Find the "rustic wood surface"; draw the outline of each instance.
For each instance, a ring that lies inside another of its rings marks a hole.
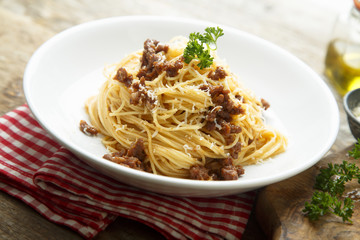
[[[322,74],[325,51],[336,16],[350,4],[352,0],[262,0],[258,1],[242,0],[199,0],[195,1],[189,0],[106,0],[102,1],[92,0],[0,0],[0,114],[2,115],[25,102],[22,86],[22,78],[26,64],[34,51],[45,41],[60,31],[77,24],[105,17],[132,15],[164,15],[184,17],[206,20],[228,25],[256,35],[281,46],[298,57],[318,73]],[[359,228],[358,221],[348,228],[354,229],[353,233],[341,231],[344,225],[331,218],[322,222],[326,228],[322,228],[321,224],[310,224],[301,213],[301,208],[305,200],[310,198],[311,184],[316,173],[316,166],[286,181],[277,183],[260,190],[256,207],[252,213],[243,239],[303,239],[313,235],[316,240],[327,230],[327,239],[345,239],[353,234],[360,234],[354,231]],[[59,226],[46,220],[29,207],[4,193],[0,192],[0,239],[81,239],[79,235],[64,227]],[[162,239],[161,235],[145,225],[123,218],[119,218],[103,232],[98,235],[95,239]],[[354,142],[348,128],[340,97],[334,92],[339,104],[341,125],[338,137],[330,152],[335,155],[325,157],[319,164],[323,163],[344,155],[344,153]],[[300,232],[307,235],[296,234]]]
[[[355,160],[349,157],[347,153],[352,147],[329,155],[324,158],[313,167],[302,173],[284,181],[269,186],[258,194],[258,198],[257,207],[255,211],[258,221],[264,231],[275,239],[335,239],[339,240],[356,239],[360,239],[360,206],[359,197],[355,197],[355,210],[351,219],[353,224],[343,223],[341,218],[333,215],[327,215],[316,221],[312,222],[302,214],[305,202],[310,202],[312,195],[316,176],[321,168],[327,167],[328,163],[340,164],[345,160],[352,163],[356,163],[360,168],[359,160]],[[353,192],[355,194],[359,192],[359,185],[356,180],[346,184],[345,194]]]

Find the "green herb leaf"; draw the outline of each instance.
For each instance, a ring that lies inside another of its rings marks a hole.
[[[315,191],[312,197],[311,202],[305,202],[305,207],[303,211],[309,218],[311,220],[318,220],[320,217],[330,213],[332,213],[342,218],[343,222],[347,221],[352,223],[351,219],[353,212],[354,205],[353,200],[349,198],[345,198],[343,202],[337,197],[332,195],[327,192]]]
[[[218,38],[224,35],[223,31],[224,30],[218,27],[217,28],[211,27],[209,27],[205,29],[205,32],[203,42],[207,44],[208,49],[209,49],[211,44],[216,45],[214,46],[216,47],[211,50],[216,50],[217,48],[217,44],[216,46],[217,40]]]
[[[360,157],[360,139],[358,139],[357,142],[352,150],[348,152],[349,154],[349,156],[354,157],[352,158],[359,159]]]
[[[337,164],[334,165],[331,163],[328,164],[328,168],[322,169],[320,170],[320,174],[316,177],[316,181],[314,187],[316,189],[328,192],[333,196],[341,196],[345,189],[345,183],[352,180],[354,178],[359,178],[360,171],[358,167],[354,164],[343,161],[343,163],[339,165]]]
[[[189,40],[183,54],[184,59],[185,63],[190,63],[192,59],[197,59],[200,61],[197,65],[202,69],[205,68],[210,67],[213,62],[213,57],[211,57],[210,50],[217,50],[217,39],[224,35],[223,30],[217,26],[217,28],[213,27],[209,27],[205,29],[204,35],[197,32],[189,34]],[[214,48],[210,47],[214,46]]]
[[[314,192],[310,203],[305,201],[305,207],[303,211],[309,218],[311,220],[316,220],[320,217],[326,214],[332,213],[342,218],[343,222],[349,221],[348,222],[352,223],[351,219],[353,212],[354,204],[352,199],[348,198],[341,200],[345,190],[345,183],[357,178],[359,185],[360,183],[360,169],[354,164],[343,160],[342,164],[335,164],[329,163],[327,168],[321,169],[319,174],[317,176],[314,188],[318,190]],[[360,139],[359,139],[352,150],[348,152],[349,156],[359,160],[360,156]]]
[[[305,207],[302,211],[308,216],[310,220],[318,220],[320,216],[330,213],[330,209],[334,202],[334,198],[328,193],[320,191],[315,191],[313,194],[310,204],[309,202],[305,202]]]
[[[352,217],[354,210],[353,212],[354,205],[353,200],[349,198],[345,198],[343,203],[343,207],[338,207],[334,209],[334,213],[339,216],[342,217],[343,222],[347,221],[351,223],[352,223],[352,220],[350,218]]]
[[[310,202],[305,202],[305,206],[303,212],[308,216],[310,220],[315,220],[324,215],[331,213],[336,215],[342,218],[343,222],[349,221],[348,222],[352,223],[351,218],[353,213],[354,205],[353,200],[347,197],[343,198],[346,183],[354,179],[357,179],[360,185],[360,169],[353,163],[349,163],[343,160],[342,164],[335,164],[329,163],[327,168],[321,169],[319,174],[317,175],[314,188],[318,190],[314,192]],[[350,157],[351,156],[356,159],[360,158],[360,139],[359,139],[352,150],[348,152]]]

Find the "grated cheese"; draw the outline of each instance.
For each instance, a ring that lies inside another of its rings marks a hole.
[[[153,138],[158,134],[158,130],[156,130],[152,135],[151,137]]]
[[[221,125],[218,124],[216,118],[214,119],[215,127],[218,128],[220,131],[222,129]]]
[[[353,114],[356,118],[356,119],[360,121],[360,102],[353,110],[352,108],[352,112]]]
[[[185,151],[186,154],[190,157],[191,157],[191,154],[187,152],[189,151],[187,150],[194,150],[186,144],[184,144],[183,147]]]

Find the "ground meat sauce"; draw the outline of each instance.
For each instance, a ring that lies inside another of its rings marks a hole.
[[[144,145],[144,141],[143,139],[139,139],[131,145],[127,152],[127,156],[135,157],[139,159],[140,161],[144,161],[146,157],[145,149]]]
[[[132,83],[133,79],[133,76],[127,73],[126,69],[121,67],[122,68],[119,68],[116,74],[113,79],[118,81],[124,83],[124,84],[126,87],[130,87]]]
[[[183,58],[170,62],[166,61],[164,56],[169,50],[168,45],[161,44],[156,40],[147,39],[144,43],[144,48],[141,60],[141,66],[139,71],[136,76],[141,81],[134,81],[133,76],[127,73],[126,68],[119,68],[113,79],[122,83],[130,90],[130,103],[136,105],[140,105],[144,104],[151,108],[155,107],[156,98],[146,88],[145,81],[152,81],[160,74],[165,71],[167,77],[175,77],[183,67]],[[231,144],[235,139],[233,134],[242,132],[242,128],[231,123],[233,115],[243,114],[244,112],[240,105],[231,100],[229,95],[230,91],[224,89],[223,85],[213,85],[208,84],[200,86],[200,89],[209,93],[215,106],[209,107],[205,117],[206,124],[204,129],[211,131],[218,129],[223,136],[227,144]],[[195,165],[190,168],[189,175],[191,179],[202,180],[236,180],[244,173],[244,169],[240,166],[235,166],[232,160],[238,158],[238,154],[241,150],[241,143],[236,143],[230,150],[230,157],[222,159],[211,159],[211,164],[205,166],[199,165]],[[105,154],[103,158],[125,166],[142,171],[153,172],[149,163],[144,163],[146,155],[143,139],[138,139],[127,150],[121,147],[117,147],[118,151],[113,153]],[[227,75],[226,71],[221,67],[217,67],[215,71],[211,71],[207,76],[213,80],[219,80],[224,79]],[[80,124],[80,129],[85,133],[91,135],[97,135],[97,130],[82,120]],[[261,100],[262,106],[266,109],[270,106],[265,100]],[[234,97],[243,103],[243,99],[239,94]]]
[[[213,107],[210,107],[205,117],[206,122],[205,129],[208,131],[212,131],[218,129],[220,133],[224,136],[226,143],[229,144],[234,141],[232,134],[240,133],[242,130],[240,126],[235,125],[231,123],[232,119],[232,115],[244,114],[244,109],[242,109],[240,104],[236,104],[231,100],[229,95],[230,91],[224,89],[223,85],[202,85],[199,89],[209,92],[211,96],[213,103],[217,106]],[[230,149],[230,153],[233,158],[237,158],[239,153],[241,149],[241,145],[242,144],[238,143]]]
[[[230,113],[228,114],[234,115],[243,114],[244,110],[242,109],[240,104],[236,104],[231,100],[229,95],[230,91],[224,89],[224,86],[220,85],[213,85],[207,84],[209,85],[203,85],[199,88],[202,90],[207,91],[210,93],[212,100],[215,105],[222,106],[225,112]]]
[[[164,54],[166,54],[170,46],[166,45],[160,44],[160,42],[156,40],[147,39],[144,43],[144,47],[143,54],[141,60],[141,67],[137,75],[138,78],[144,77],[148,81],[152,81],[160,74],[164,71],[166,71],[167,76],[173,77],[178,74],[178,70],[182,68],[183,66],[182,60],[180,59],[174,62],[169,62],[165,60]]]
[[[263,108],[265,109],[263,110],[267,110],[270,106],[270,105],[265,99],[261,99],[261,103]]]
[[[199,165],[195,165],[190,168],[190,178],[196,180],[212,180],[209,174],[209,169],[203,166]]]
[[[205,119],[206,123],[204,128],[207,132],[218,130],[224,137],[226,144],[231,144],[235,139],[234,134],[240,133],[243,129],[241,127],[231,123],[234,115],[244,114],[245,110],[241,106],[238,101],[233,101],[230,97],[230,91],[225,89],[223,85],[215,85],[207,84],[200,86],[200,89],[209,93],[211,97],[212,101],[215,106],[210,106],[205,115]],[[244,169],[240,166],[234,166],[233,159],[237,159],[242,146],[241,143],[236,143],[233,147],[229,149],[230,157],[223,159],[218,159],[219,164],[215,164],[216,167],[208,168],[205,166],[193,166],[190,171],[190,176],[192,179],[207,180],[236,180],[244,173]],[[209,73],[208,77],[214,80],[219,80],[225,78],[227,74],[222,67],[217,67],[215,71]],[[239,94],[234,97],[242,103],[243,99]]]
[[[241,166],[237,166],[229,165],[230,166],[225,166],[222,168],[221,169],[221,176],[223,180],[237,180],[239,177],[240,176],[244,174],[244,170]]]
[[[146,156],[143,139],[138,139],[137,141],[132,144],[128,150],[122,149],[117,152],[106,154],[103,157],[103,158],[124,166],[143,171],[150,171],[148,165],[144,163]]]
[[[88,124],[85,120],[81,120],[80,123],[80,130],[84,133],[91,136],[96,135],[98,134],[98,130],[94,127]]]
[[[168,77],[175,77],[178,73],[178,72],[183,66],[182,59],[179,59],[174,62],[166,62],[165,65],[165,70]]]
[[[222,179],[225,180],[237,180],[240,176],[244,174],[245,171],[244,170],[242,166],[235,166],[233,163],[233,159],[229,157],[221,160],[222,167],[220,170],[220,174]]]
[[[103,158],[111,161],[118,164],[138,170],[142,170],[143,172],[144,168],[142,167],[142,163],[138,158],[125,156],[118,156],[115,154],[107,154],[103,156]]]
[[[241,95],[237,94],[236,93],[235,98],[238,99],[241,103],[245,103],[245,101],[243,97]]]
[[[209,78],[213,80],[217,80],[224,79],[227,75],[226,71],[221,67],[218,66],[215,71],[211,71],[208,75]]]
[[[212,163],[214,164],[208,166],[196,165],[195,165],[190,168],[190,177],[191,179],[200,180],[237,180],[245,172],[242,166],[235,166],[233,163],[233,159],[229,157],[230,158],[220,159],[213,159]]]
[[[216,106],[209,108],[206,114],[205,119],[207,121],[205,127],[207,131],[212,131],[218,128],[221,133],[226,137],[230,134],[237,133],[241,133],[241,127],[231,124],[232,119],[232,115],[238,115],[244,113],[244,109],[242,109],[240,104],[236,104],[231,100],[229,95],[230,91],[224,89],[223,85],[214,85],[216,86],[210,85],[203,85],[199,88],[204,91],[208,91],[211,96],[213,102]]]
[[[230,154],[232,158],[236,159],[238,158],[238,154],[241,150],[241,143],[237,142],[230,150]]]
[[[156,40],[147,39],[144,43],[144,48],[143,53],[141,59],[141,66],[139,71],[136,76],[141,80],[139,81],[133,81],[133,76],[127,73],[126,69],[122,68],[119,68],[114,78],[116,80],[123,83],[129,90],[131,95],[130,98],[130,103],[136,105],[146,105],[149,109],[153,109],[155,107],[156,97],[154,94],[151,94],[150,90],[146,89],[145,81],[152,81],[160,74],[165,70],[168,77],[175,77],[183,66],[183,59],[181,58],[175,61],[171,62],[166,61],[164,55],[169,51],[169,46],[167,45],[160,44],[160,42]]]
[[[148,92],[151,90],[146,89],[145,82],[145,78],[143,77],[142,76],[139,82],[134,82],[131,84],[130,91],[130,104],[137,105],[146,105],[149,109],[153,109],[155,107],[156,97]]]
[[[163,61],[163,55],[160,53],[162,52],[166,53],[168,51],[168,47],[166,47],[162,45],[158,46],[160,41],[148,39],[144,42],[144,48],[143,53],[141,59],[141,67],[137,75],[138,78],[144,77],[146,80],[151,81],[157,77],[162,70],[159,66],[161,61]]]

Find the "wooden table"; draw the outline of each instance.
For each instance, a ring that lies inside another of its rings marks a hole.
[[[115,16],[134,15],[166,15],[192,18],[211,21],[228,25],[259,36],[281,46],[301,59],[319,74],[323,73],[323,65],[326,46],[330,36],[332,26],[338,13],[350,4],[352,0],[269,0],[265,1],[235,0],[212,1],[208,0],[184,0],[180,1],[172,0],[106,0],[102,1],[92,0],[75,1],[71,0],[14,0],[10,1],[0,0],[0,114],[2,115],[25,102],[22,86],[22,78],[26,64],[34,51],[45,41],[60,31],[77,24],[97,19]],[[66,228],[49,222],[28,206],[0,191],[0,239],[82,239],[79,235]],[[121,217],[95,238],[97,239],[161,239],[162,235],[144,225]],[[339,152],[353,144],[354,140],[350,134],[342,106],[341,97],[334,92],[339,104],[341,115],[341,123],[339,135],[330,152],[334,153]],[[263,239],[267,233],[269,238],[280,239],[258,223],[256,216],[258,212],[254,210],[248,224],[243,239]],[[266,193],[267,188],[263,188],[259,193]]]

